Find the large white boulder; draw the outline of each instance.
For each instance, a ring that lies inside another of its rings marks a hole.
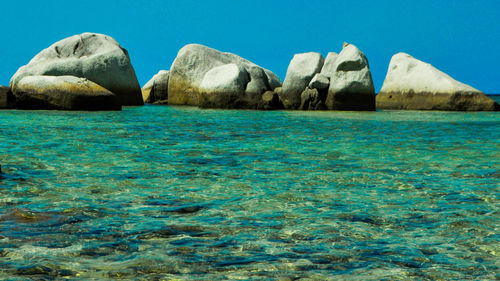
[[[271,90],[281,85],[278,77],[271,72],[251,62],[231,53],[226,53],[198,44],[190,44],[183,47],[179,52],[171,67],[168,90],[169,100],[169,104],[174,105],[189,105],[209,107],[230,107],[239,108],[239,106],[244,106],[244,108],[256,108],[258,104],[246,104],[225,102],[218,105],[214,104],[206,103],[207,99],[202,98],[202,93],[207,91],[201,88],[201,84],[208,72],[217,67],[230,64],[234,64],[245,69],[249,77],[243,91],[232,93],[242,95],[241,100],[247,100],[247,97],[252,97],[256,96],[260,102],[262,94],[266,91]],[[233,95],[227,95],[226,91],[225,96],[233,98]]]
[[[228,92],[230,93],[235,92],[237,93],[245,91],[246,86],[250,79],[249,75],[245,68],[236,64],[232,63],[213,68],[205,74],[200,87],[203,92]]]
[[[316,73],[319,73],[324,63],[324,59],[321,54],[314,52],[307,53],[295,54],[288,67],[286,76],[283,85],[280,96],[284,106],[287,109],[298,109],[301,103],[301,95],[308,85]]]
[[[499,110],[498,104],[493,100],[480,91],[468,85],[461,83],[427,63],[421,61],[405,53],[398,53],[392,57],[384,83],[380,92],[377,96],[377,108],[384,109],[434,110],[473,111],[486,111]]]
[[[20,80],[27,76],[72,76],[85,78],[107,89],[115,94],[122,105],[142,105],[143,103],[140,86],[130,60],[128,52],[122,47],[112,38],[106,35],[93,33],[83,33],[83,34],[72,36],[55,43],[35,56],[28,64],[19,68],[10,81],[10,87],[14,89]]]
[[[375,94],[374,87],[369,67],[368,61],[364,54],[354,45],[345,43],[343,49],[335,60],[334,72],[330,78],[330,85],[325,103],[328,109],[333,110],[375,111]]]
[[[233,108],[235,103],[236,103],[243,97],[245,97],[245,89],[250,80],[250,76],[246,69],[242,66],[234,63],[218,66],[213,68],[206,73],[200,85],[201,92],[201,100],[199,106],[207,108]]]
[[[12,90],[16,101],[16,107],[20,109],[45,109],[68,110],[121,110],[121,105],[117,96],[112,93],[108,90],[85,78],[80,78],[73,76],[26,76],[17,82]]]
[[[168,103],[168,91],[169,71],[165,70],[161,70],[156,74],[145,84],[141,90],[143,99],[145,103],[149,103],[164,104]]]

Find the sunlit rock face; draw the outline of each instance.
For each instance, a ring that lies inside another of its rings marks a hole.
[[[179,52],[171,67],[168,85],[168,103],[172,105],[189,105],[214,108],[258,108],[264,93],[281,86],[281,82],[275,74],[249,61],[231,53],[226,53],[198,44],[190,44],[182,48]]]
[[[398,53],[392,57],[384,83],[381,90],[376,99],[378,109],[435,110],[466,111],[492,111],[499,110],[499,105],[493,100],[480,91],[470,86],[456,80],[427,63],[421,61],[405,53]]]
[[[301,95],[316,74],[320,72],[324,63],[324,59],[321,54],[314,52],[308,52],[310,53],[295,54],[288,67],[287,72],[280,95],[283,104],[286,109],[299,109],[301,102]]]

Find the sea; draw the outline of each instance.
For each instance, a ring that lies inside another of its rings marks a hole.
[[[186,107],[148,105],[141,107],[126,107],[120,112],[85,112],[1,110],[0,118],[0,280],[56,280],[60,279],[131,280],[499,280],[500,273],[500,112],[383,111],[371,112],[210,110]]]

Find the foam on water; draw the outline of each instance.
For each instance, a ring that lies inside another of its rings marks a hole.
[[[500,156],[500,121],[498,113],[386,111],[372,113],[342,112],[276,112],[203,110],[187,107],[146,106],[126,108],[119,112],[0,111],[0,162],[4,173],[0,183],[0,278],[35,276],[99,278],[174,278],[187,280],[309,278],[314,280],[361,279],[415,280],[430,279],[499,279],[498,257],[500,250],[499,216]]]

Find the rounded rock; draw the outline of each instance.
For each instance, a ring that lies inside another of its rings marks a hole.
[[[116,95],[122,105],[142,105],[143,103],[140,86],[130,60],[128,52],[122,47],[112,38],[104,34],[88,33],[78,34],[57,42],[52,45],[38,54],[26,65],[19,68],[10,81],[10,87],[13,89],[25,76],[73,76],[87,79],[107,89]]]

